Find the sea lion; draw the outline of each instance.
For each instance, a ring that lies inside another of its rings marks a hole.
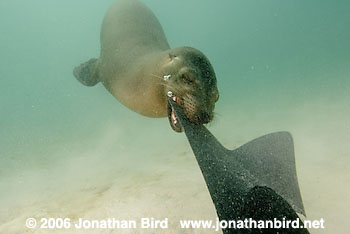
[[[219,97],[214,69],[204,54],[198,50],[190,47],[170,48],[164,32],[158,20],[151,10],[137,0],[119,0],[107,12],[103,20],[100,37],[101,45],[100,57],[91,59],[75,68],[73,72],[74,76],[84,85],[93,86],[101,82],[109,92],[123,104],[132,110],[148,117],[168,117],[172,128],[178,132],[184,131],[174,111],[168,101],[168,96],[181,105],[190,121],[197,124],[204,124],[210,122],[213,118],[213,112],[215,104]]]

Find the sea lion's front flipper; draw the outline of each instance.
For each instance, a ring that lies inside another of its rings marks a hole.
[[[181,107],[169,98],[169,101],[175,110],[178,117],[182,125],[202,172],[220,220],[239,220],[252,217],[255,220],[270,220],[274,218],[280,219],[285,216],[287,220],[294,220],[298,217],[296,212],[305,214],[297,179],[294,155],[294,148],[292,139],[290,134],[286,132],[280,132],[266,135],[258,138],[234,150],[229,150],[223,147],[211,133],[202,125],[196,125],[190,122],[186,117]],[[308,233],[306,229],[291,229],[278,230],[281,233]],[[277,230],[265,229],[261,229],[258,233],[276,233]],[[237,229],[225,229],[223,233],[240,233]],[[247,230],[241,230],[241,233],[252,233]]]
[[[100,80],[99,78],[98,65],[98,59],[94,58],[92,58],[86,62],[74,68],[73,73],[77,80],[83,84],[87,86],[93,86],[97,84]]]

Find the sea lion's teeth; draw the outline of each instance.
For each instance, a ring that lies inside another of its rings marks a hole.
[[[174,109],[172,109],[171,116],[173,123],[176,124],[177,122],[177,117],[176,117]]]
[[[181,104],[181,99],[178,97],[176,97],[176,101],[174,102],[177,102],[180,106]]]

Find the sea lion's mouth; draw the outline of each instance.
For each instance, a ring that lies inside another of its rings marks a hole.
[[[178,117],[174,109],[168,101],[168,118],[171,126],[174,131],[179,132],[183,132],[183,127],[180,122]],[[171,96],[171,97],[173,101],[180,105],[182,107],[183,107],[182,105],[183,101],[178,97],[174,95]]]
[[[186,118],[192,123],[198,125],[205,124],[209,123],[212,119],[213,117],[213,113],[209,113],[204,111],[200,111],[198,107],[198,102],[194,99],[192,95],[185,95],[182,97],[177,96],[172,93],[174,92],[169,91],[168,93],[168,97],[172,99],[172,101],[177,103],[183,110]],[[176,113],[172,105],[171,106],[170,101],[168,98],[168,118],[171,126],[174,131],[178,132],[182,132],[184,131],[183,127],[180,122],[179,118]]]

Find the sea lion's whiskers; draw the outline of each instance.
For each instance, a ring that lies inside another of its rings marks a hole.
[[[164,78],[160,76],[153,74],[149,74],[152,76],[158,78],[162,80],[164,80]]]
[[[185,99],[183,100],[187,100],[185,101],[192,105],[196,105],[197,101],[193,96],[193,95],[186,94],[183,98]]]
[[[163,76],[163,77],[153,74],[149,74],[152,76],[160,79],[165,81],[170,79],[171,77],[171,75],[169,74]]]
[[[172,86],[168,84],[163,83],[159,83],[162,85],[168,88],[173,90],[174,91],[178,91],[178,88]]]
[[[187,117],[191,118],[191,119],[195,117],[194,115],[195,115],[197,108],[197,101],[192,95],[186,94],[183,98],[184,102],[184,106],[187,111],[186,112]]]
[[[160,83],[160,84],[166,87],[175,91],[177,91],[177,88],[163,82]],[[164,77],[160,77],[160,76],[154,74],[150,74],[151,76],[161,79],[163,81],[164,81]]]

